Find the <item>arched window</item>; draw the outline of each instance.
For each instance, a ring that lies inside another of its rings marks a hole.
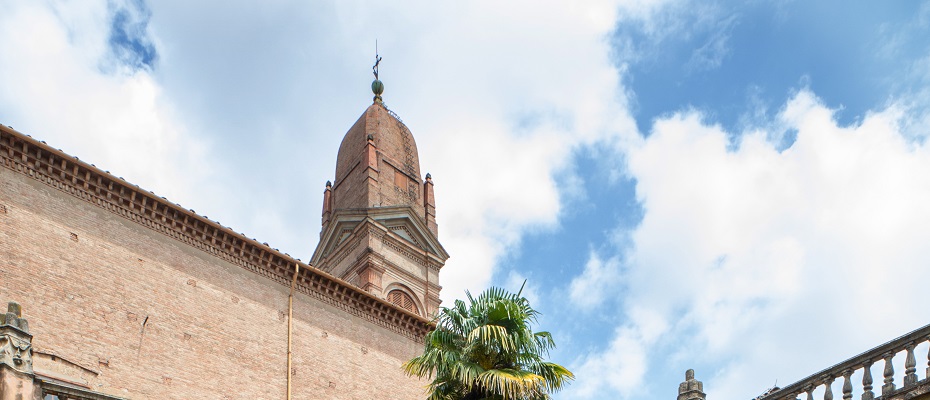
[[[414,302],[412,298],[406,293],[400,290],[391,290],[387,296],[387,300],[393,304],[406,310],[416,314],[419,314],[417,307]]]

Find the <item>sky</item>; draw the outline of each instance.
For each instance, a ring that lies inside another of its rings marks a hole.
[[[371,102],[371,71],[377,39],[386,106],[401,116],[416,138],[423,172],[434,177],[440,240],[452,256],[440,274],[444,302],[496,285],[515,290],[526,280],[525,292],[542,315],[538,327],[552,332],[558,345],[551,358],[573,370],[578,379],[556,399],[672,399],[687,368],[694,368],[710,399],[749,399],[776,384],[783,386],[928,323],[926,296],[930,223],[930,2],[593,0],[589,1],[289,1],[1,0],[0,5],[0,121],[299,259],[309,260],[319,237],[323,187],[334,176],[336,152],[343,135]],[[918,345],[918,373],[921,378],[928,348]]]

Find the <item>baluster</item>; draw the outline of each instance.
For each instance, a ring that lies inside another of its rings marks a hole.
[[[844,379],[844,383],[842,388],[843,396],[842,396],[844,400],[851,400],[853,396],[852,394],[853,386],[852,388],[851,378],[852,370],[846,370],[843,374]]]
[[[832,390],[832,382],[833,384],[835,378],[831,376],[827,376],[825,380],[824,379],[825,390],[823,399],[826,400],[833,400],[834,398]]]
[[[884,378],[884,384],[882,387],[882,396],[888,395],[895,390],[894,378],[893,377],[894,371],[892,363],[892,360],[895,354],[893,353],[887,353],[884,357],[884,370],[883,374]]]
[[[927,354],[928,361],[928,365],[925,378],[929,380],[930,380],[930,350],[928,350],[928,356]],[[929,335],[927,339],[930,340],[930,336]]]
[[[915,344],[910,342],[906,347],[907,353],[906,352],[905,371],[905,375],[903,383],[904,387],[910,387],[915,385],[917,381],[916,368],[916,359],[914,353]]]
[[[872,389],[873,380],[871,374],[871,369],[873,362],[870,360],[866,362],[863,371],[863,376],[862,380],[863,388],[863,392],[861,396],[861,400],[874,400],[874,393]]]

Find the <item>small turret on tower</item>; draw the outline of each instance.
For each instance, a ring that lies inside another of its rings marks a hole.
[[[425,177],[425,181],[423,185],[425,215],[424,217],[428,228],[432,233],[438,237],[438,229],[435,212],[435,199],[432,178],[430,173],[427,173]]]
[[[324,230],[329,223],[331,217],[332,211],[332,185],[331,181],[327,181],[325,186],[324,195],[322,217],[322,225]]]

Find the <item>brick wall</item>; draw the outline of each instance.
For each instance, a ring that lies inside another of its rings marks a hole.
[[[0,297],[21,303],[34,335],[35,350],[59,355],[99,374],[89,381],[93,390],[134,399],[283,399],[285,391],[287,287],[271,280],[157,232],[17,172],[0,167],[0,219]],[[404,376],[400,364],[420,351],[422,345],[410,338],[299,292],[295,297],[293,349],[294,399],[422,399],[424,383]]]

